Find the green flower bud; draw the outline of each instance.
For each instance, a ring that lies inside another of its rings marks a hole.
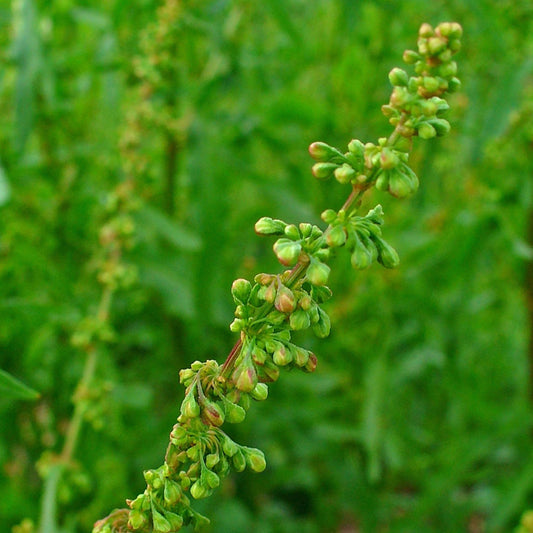
[[[329,336],[331,327],[331,322],[329,317],[326,312],[319,308],[318,307],[319,319],[313,326],[313,331],[317,337],[322,338]]]
[[[255,282],[261,285],[268,285],[272,283],[275,280],[276,276],[272,274],[260,273],[255,276],[254,279]]]
[[[368,268],[372,263],[372,255],[364,245],[359,241],[358,245],[357,243],[351,255],[351,263],[354,268],[361,270]]]
[[[197,499],[201,499],[206,497],[211,494],[211,490],[202,483],[202,479],[200,478],[191,485],[190,489],[190,493],[193,498]],[[155,521],[154,524],[155,526]]]
[[[184,417],[189,418],[195,418],[199,416],[200,412],[200,408],[195,398],[194,393],[195,387],[194,387],[187,393],[181,406],[181,413]]]
[[[281,366],[285,366],[292,362],[293,357],[291,352],[288,348],[282,345],[273,353],[273,361],[276,365]]]
[[[220,479],[218,475],[214,472],[206,468],[202,469],[201,480],[202,480],[202,484],[207,486],[212,489],[218,487],[220,483]]]
[[[246,321],[242,319],[238,318],[237,318],[232,321],[232,322],[229,327],[230,331],[237,333],[243,330],[246,325]]]
[[[183,369],[179,371],[180,383],[185,384],[187,387],[196,374],[192,369]]]
[[[376,241],[376,245],[378,249],[378,260],[381,264],[387,268],[395,268],[399,265],[400,261],[398,254],[395,249],[390,246],[386,241],[380,239]]]
[[[263,365],[266,359],[267,355],[265,351],[257,346],[254,346],[251,353],[252,353],[252,358],[255,363],[259,365]]]
[[[264,454],[261,450],[254,448],[242,447],[245,457],[247,465],[254,471],[258,473],[264,471],[266,467],[266,462]]]
[[[309,358],[307,363],[304,368],[305,371],[310,373],[315,371],[315,370],[317,366],[317,358],[315,354],[311,352],[309,355]]]
[[[309,359],[309,355],[310,355],[309,351],[302,348],[298,346],[296,346],[294,350],[294,361],[296,365],[300,367],[304,367],[307,363]]]
[[[427,43],[429,52],[433,56],[437,55],[446,49],[447,45],[447,40],[444,38],[435,36],[429,38]]]
[[[413,194],[417,191],[419,184],[418,176],[405,164],[396,170],[399,170],[391,175],[389,183],[389,192],[394,196],[398,198],[404,198]]]
[[[297,227],[293,224],[288,224],[285,228],[284,232],[286,236],[290,239],[294,241],[300,239],[301,237],[300,233]]]
[[[434,35],[434,30],[431,25],[427,23],[423,23],[420,27],[419,32],[419,36],[424,38],[428,38]]]
[[[178,531],[182,528],[183,524],[183,517],[175,513],[168,511],[165,512],[165,517],[168,521],[170,524],[172,528],[171,532],[176,532]]]
[[[329,266],[317,260],[313,257],[310,258],[310,264],[307,269],[306,276],[309,282],[314,285],[321,286],[326,284],[331,270]]]
[[[319,162],[327,162],[336,157],[343,155],[336,149],[323,142],[313,142],[309,147],[309,152],[312,158]]]
[[[352,139],[348,145],[348,149],[351,154],[359,158],[364,156],[364,144],[360,141],[356,139]]]
[[[298,304],[303,311],[308,311],[311,307],[313,303],[312,299],[310,295],[306,293],[304,293],[299,299]]]
[[[262,217],[256,222],[255,226],[255,230],[257,234],[262,235],[283,235],[286,223],[280,220],[269,218],[271,217]]]
[[[312,224],[306,223],[300,223],[299,225],[299,229],[303,238],[306,238],[310,236],[312,231]]]
[[[388,190],[389,182],[389,173],[386,171],[381,170],[377,178],[375,183],[376,189],[380,190],[381,191],[386,191]]]
[[[411,100],[411,96],[408,91],[406,87],[395,86],[391,94],[390,101],[390,105],[396,108],[402,108]]]
[[[436,77],[430,76],[426,76],[422,78],[422,82],[421,86],[429,93],[433,93],[438,91],[440,87],[440,83],[438,79]]]
[[[449,123],[446,119],[437,118],[430,121],[431,126],[435,129],[437,136],[443,136],[447,134],[450,130],[451,128]]]
[[[251,292],[251,288],[252,288],[251,284],[248,280],[240,278],[235,280],[232,285],[231,292],[234,299],[238,302],[247,303],[249,297]]]
[[[225,417],[223,409],[216,403],[206,399],[202,403],[202,418],[208,423],[214,426],[220,426],[224,423]]]
[[[180,482],[179,480],[180,485],[183,490],[188,490],[191,484],[191,480],[184,472],[182,476],[180,476]]]
[[[307,312],[302,309],[298,309],[291,314],[289,319],[289,323],[292,330],[300,330],[307,329],[310,325],[310,320]]]
[[[427,122],[423,122],[418,128],[418,134],[420,138],[425,139],[430,139],[436,136],[437,134],[436,130],[432,125]]]
[[[169,533],[173,530],[168,520],[160,513],[154,508],[152,508],[152,519],[153,523],[154,531],[158,533]]]
[[[257,383],[256,387],[252,390],[250,394],[252,398],[258,401],[263,401],[264,399],[265,401],[268,396],[268,386],[264,383]]]
[[[438,71],[439,75],[446,79],[450,79],[454,77],[457,73],[457,66],[456,62],[452,61],[448,61],[450,62],[443,63],[438,69]]]
[[[389,80],[393,86],[407,86],[409,78],[408,73],[403,70],[399,68],[393,68],[389,74]]]
[[[234,467],[237,472],[241,472],[245,469],[246,465],[246,459],[241,449],[238,449],[236,453],[232,456],[232,459]]]
[[[177,503],[181,499],[182,493],[180,486],[175,482],[169,479],[165,479],[164,490],[164,498],[165,502],[169,505],[173,505]]]
[[[461,87],[461,82],[458,78],[454,77],[448,82],[448,91],[451,92],[457,92]]]
[[[332,292],[330,288],[326,286],[313,286],[311,291],[313,299],[318,303],[323,303],[329,300],[332,296]]]
[[[399,162],[399,158],[393,149],[385,147],[381,152],[380,159],[380,164],[381,168],[385,170],[393,168],[397,166]]]
[[[329,259],[330,255],[331,252],[329,248],[321,248],[314,253],[314,257],[317,261],[321,262],[325,262]]]
[[[321,215],[321,219],[326,223],[328,224],[332,224],[337,218],[337,214],[334,210],[330,209],[326,209],[328,210],[323,211]]]
[[[205,458],[205,460],[207,468],[211,469],[218,464],[220,460],[220,456],[215,453],[211,453],[213,454],[208,454]]]
[[[339,165],[332,163],[324,162],[320,162],[313,165],[312,170],[313,175],[318,179],[326,179],[330,177],[334,171]]]
[[[236,369],[237,376],[235,381],[235,385],[237,389],[243,392],[250,392],[254,389],[257,382],[257,374],[255,368],[251,362],[248,362],[242,366]]]
[[[279,312],[284,313],[291,313],[295,310],[296,306],[296,301],[295,297],[293,293],[289,288],[285,286],[281,286],[278,290],[274,303],[275,307]]]
[[[274,252],[280,263],[286,266],[292,266],[296,263],[301,252],[301,244],[293,241],[286,238],[279,238],[276,242],[273,247]]]
[[[129,512],[128,525],[131,529],[140,529],[148,524],[148,518],[146,514],[137,510],[133,510]]]
[[[229,437],[224,433],[222,433],[222,437],[221,442],[222,450],[227,457],[232,457],[236,454],[240,447]]]
[[[403,54],[403,61],[407,64],[414,64],[421,59],[421,57],[416,51],[410,50],[406,50]]]
[[[265,383],[277,381],[280,372],[278,366],[268,359],[267,358],[264,365],[258,369],[261,377],[261,381]]]
[[[240,406],[233,403],[229,401],[224,402],[225,410],[225,418],[227,422],[232,423],[240,423],[244,420],[246,415],[246,411]]]
[[[347,184],[351,182],[351,180],[355,178],[357,174],[353,168],[345,163],[341,166],[336,168],[334,172],[335,177],[338,182],[342,184]]]

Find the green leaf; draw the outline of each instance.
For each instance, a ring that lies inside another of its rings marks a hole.
[[[4,396],[22,399],[35,399],[39,397],[39,393],[27,386],[7,372],[0,370],[0,393],[4,395]]]

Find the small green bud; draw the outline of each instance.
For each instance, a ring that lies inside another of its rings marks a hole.
[[[296,365],[300,367],[304,367],[307,363],[309,359],[310,352],[307,350],[298,346],[296,346],[294,350],[294,361]]]
[[[165,479],[164,490],[164,498],[165,502],[169,505],[173,505],[177,503],[181,499],[182,493],[181,489],[179,485],[173,481],[169,479]]]
[[[352,139],[348,145],[348,149],[351,154],[359,158],[363,156],[364,152],[364,145],[362,142],[357,139]]]
[[[260,273],[255,276],[254,279],[255,282],[261,285],[268,285],[272,283],[275,280],[276,276],[272,274]]]
[[[318,309],[319,315],[319,319],[313,326],[313,331],[317,337],[322,338],[327,337],[330,333],[331,326],[331,322],[329,317],[326,312],[319,308]]]
[[[262,217],[256,222],[255,226],[255,230],[257,234],[262,235],[283,235],[286,223],[280,220],[269,218],[271,217]]]
[[[421,84],[424,89],[428,92],[430,93],[434,93],[438,91],[440,87],[440,83],[439,81],[436,77],[430,76],[426,76],[422,78],[422,82]]]
[[[399,68],[393,68],[389,74],[389,80],[393,86],[407,86],[409,78],[408,73],[403,70]]]
[[[293,357],[292,356],[292,352],[288,348],[282,345],[273,353],[273,361],[276,365],[281,366],[285,366],[292,362]]]
[[[436,136],[437,134],[436,130],[432,125],[427,122],[423,122],[418,128],[418,134],[420,138],[425,139],[430,139]]]
[[[332,224],[337,218],[337,214],[334,210],[330,209],[326,209],[328,210],[323,211],[321,215],[321,219],[326,223],[328,224]]]
[[[344,163],[343,165],[335,169],[334,174],[337,181],[342,184],[346,184],[350,183],[352,179],[356,178],[356,173],[354,169],[348,164]]]
[[[309,355],[309,359],[304,368],[305,371],[310,373],[315,371],[315,370],[317,366],[317,358],[315,354],[311,352]]]
[[[232,457],[239,451],[239,446],[229,437],[224,433],[222,433],[222,438],[221,442],[222,450],[226,456]]]
[[[202,417],[205,421],[214,426],[220,426],[224,423],[225,417],[223,409],[216,403],[212,401],[206,399],[202,404]]]
[[[346,232],[343,226],[339,224],[340,225],[333,226],[330,230],[326,235],[326,241],[329,247],[339,247],[345,244],[346,240]]]
[[[154,530],[158,533],[169,533],[173,530],[168,520],[160,513],[154,508],[152,508],[152,518]]]
[[[461,87],[461,82],[458,78],[454,77],[448,82],[448,91],[451,92],[457,92]]]
[[[447,120],[439,118],[435,118],[437,119],[434,119],[429,122],[433,127],[435,130],[437,135],[439,136],[443,136],[449,133],[449,132],[451,128],[449,123]]]
[[[434,35],[434,30],[432,26],[428,23],[423,23],[420,27],[419,32],[419,36],[424,38],[428,38]]]
[[[291,314],[289,319],[289,323],[292,330],[302,330],[307,329],[310,325],[310,321],[308,313],[302,309],[298,309]]]
[[[380,165],[382,169],[386,170],[391,169],[397,166],[399,162],[399,158],[396,152],[390,148],[386,147],[381,151],[380,158]]]
[[[220,460],[220,456],[216,453],[211,453],[213,454],[208,454],[205,458],[205,460],[207,468],[211,469],[218,464]]]
[[[380,191],[387,191],[389,186],[389,173],[386,171],[381,170],[376,180],[375,184],[376,188]]]
[[[351,263],[354,268],[361,270],[368,268],[372,263],[372,255],[364,245],[361,243],[358,245],[357,243],[351,255]]]
[[[239,302],[243,303],[247,303],[249,297],[251,292],[251,288],[252,288],[251,284],[248,280],[240,278],[235,280],[232,285],[231,291],[233,298]]]
[[[265,470],[266,466],[266,462],[264,454],[261,450],[255,448],[243,447],[242,449],[245,455],[246,462],[249,467],[255,472],[261,472]]]
[[[236,372],[238,372],[237,377],[235,383],[236,388],[243,392],[251,392],[255,387],[257,383],[257,374],[253,364],[250,363],[236,369]]]
[[[252,353],[252,358],[255,363],[259,365],[263,365],[266,359],[267,355],[265,351],[257,346],[254,346],[251,353]]]
[[[251,397],[257,401],[261,401],[265,400],[268,396],[268,386],[264,383],[257,383],[256,387],[250,392]]]
[[[312,231],[312,224],[306,223],[300,223],[299,225],[299,229],[303,238],[306,238],[310,236]]]
[[[331,270],[329,266],[317,260],[313,257],[311,257],[310,265],[308,267],[306,274],[307,279],[311,284],[321,286],[326,284]]]
[[[311,307],[313,303],[312,299],[310,295],[306,293],[304,293],[299,299],[298,303],[299,305],[304,311],[308,311]]]
[[[206,497],[210,495],[211,491],[203,484],[201,478],[192,484],[190,488],[190,493],[193,498],[197,499],[201,499]],[[154,523],[155,526],[155,520]]]
[[[453,61],[448,61],[450,62],[443,63],[438,69],[438,71],[439,75],[446,79],[450,79],[454,77],[457,73],[457,63]]]
[[[406,50],[403,55],[403,61],[407,64],[414,64],[418,61],[419,61],[421,57],[420,56],[416,51],[410,50]]]
[[[232,423],[240,423],[244,420],[246,415],[246,411],[240,406],[233,403],[227,400],[224,404],[225,408],[225,418],[227,422]]]
[[[192,369],[186,368],[188,369],[184,369],[180,370],[179,375],[180,379],[180,383],[184,384],[187,386],[189,385],[191,380],[193,379],[196,374]]]
[[[301,244],[293,241],[286,238],[281,238],[276,241],[273,247],[274,252],[280,263],[286,266],[292,266],[296,263],[301,252]]]
[[[194,396],[194,387],[185,397],[182,403],[181,408],[181,413],[184,417],[189,418],[195,418],[199,416],[200,412],[200,408]]]
[[[381,264],[387,268],[395,268],[399,265],[400,261],[398,254],[395,249],[390,246],[385,240],[380,239],[376,241],[376,245],[378,249],[378,260]]]
[[[326,179],[330,177],[339,165],[332,163],[323,162],[317,163],[312,167],[312,172],[314,176],[318,179]]]
[[[232,459],[234,467],[237,472],[241,472],[245,469],[246,465],[246,459],[241,449],[238,449],[236,453],[232,456]]]
[[[183,524],[183,517],[175,513],[168,511],[165,512],[165,517],[169,522],[171,526],[171,530],[172,532],[176,532],[180,530],[182,528]]]
[[[329,300],[332,296],[332,292],[330,288],[326,286],[312,286],[312,296],[315,301],[320,304],[325,302]]]
[[[231,323],[229,327],[230,331],[237,333],[243,330],[246,325],[246,321],[242,319],[238,318],[235,318]]]
[[[266,383],[271,382],[275,382],[279,377],[280,372],[278,366],[271,361],[267,359],[264,365],[258,369],[261,375],[261,381]]]
[[[278,290],[274,303],[275,307],[279,312],[284,313],[291,313],[295,310],[296,306],[296,301],[295,297],[293,293],[289,288],[285,286],[281,286]]]
[[[132,529],[140,529],[148,524],[148,518],[145,513],[141,512],[137,510],[133,510],[129,512],[128,525]]]
[[[288,224],[285,228],[284,232],[286,236],[290,239],[294,241],[300,239],[301,237],[300,233],[297,227],[293,224]]]
[[[446,49],[447,45],[447,40],[444,38],[435,36],[428,39],[428,49],[430,54],[434,56],[437,55]]]
[[[202,484],[207,486],[212,489],[218,487],[220,483],[220,479],[218,475],[214,472],[206,468],[203,469],[201,474]]]
[[[343,155],[336,149],[323,142],[313,142],[309,147],[309,152],[312,158],[319,162],[329,162],[332,158]]]

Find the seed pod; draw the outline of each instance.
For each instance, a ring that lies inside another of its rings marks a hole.
[[[236,301],[244,304],[247,303],[251,290],[251,284],[248,280],[240,278],[235,280],[232,285],[231,292],[233,297]]]
[[[331,270],[329,266],[317,260],[313,256],[310,259],[310,264],[307,270],[306,275],[309,282],[314,285],[321,286],[326,284]]]
[[[299,255],[301,251],[301,244],[286,238],[281,238],[276,241],[273,247],[274,252],[282,265],[289,266],[293,266],[298,259]]]
[[[262,235],[283,235],[286,223],[280,220],[269,218],[271,217],[262,217],[256,222],[255,226],[255,230],[257,234]]]
[[[261,450],[255,448],[241,447],[242,451],[244,452],[246,463],[254,472],[261,472],[265,470],[266,466],[266,462],[264,454]]]

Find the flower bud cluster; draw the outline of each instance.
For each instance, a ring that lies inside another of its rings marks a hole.
[[[382,206],[378,205],[365,216],[357,216],[353,213],[348,215],[342,210],[336,212],[330,209],[323,212],[321,216],[324,221],[329,224],[328,236],[333,235],[337,244],[346,246],[351,255],[352,266],[357,269],[366,269],[376,260],[387,268],[396,268],[399,263],[399,257],[397,253],[382,237],[381,226],[384,222]],[[342,234],[342,238],[336,236]]]

